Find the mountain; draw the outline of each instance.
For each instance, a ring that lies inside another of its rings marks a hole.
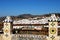
[[[25,18],[23,19],[27,18],[31,18],[35,15],[27,14],[21,14],[23,15],[18,15],[18,18]]]

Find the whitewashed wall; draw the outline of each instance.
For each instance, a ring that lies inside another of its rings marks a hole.
[[[26,19],[18,20],[19,21],[14,21],[13,24],[43,24],[48,23],[48,18],[44,18],[44,19],[35,20],[31,19],[33,20]]]

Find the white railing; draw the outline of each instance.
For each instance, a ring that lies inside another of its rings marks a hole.
[[[42,35],[38,35],[26,34],[12,34],[12,40],[46,40],[46,37],[48,36]]]

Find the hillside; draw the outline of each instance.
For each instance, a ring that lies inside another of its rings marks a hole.
[[[51,13],[47,14],[41,15],[36,15],[28,14],[24,14],[16,16],[12,16],[10,17],[14,20],[25,19],[37,17],[43,18],[44,17],[48,17],[52,15],[50,14],[54,14],[59,17],[60,17],[60,13]],[[0,22],[2,22],[6,17],[5,15],[4,17],[0,17]]]

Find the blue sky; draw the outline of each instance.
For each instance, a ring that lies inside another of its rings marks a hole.
[[[13,15],[17,16],[15,15],[25,14],[29,14],[38,15],[52,13],[56,13],[54,12],[58,13],[56,12],[60,13],[60,0],[0,0],[0,16],[9,16]]]

